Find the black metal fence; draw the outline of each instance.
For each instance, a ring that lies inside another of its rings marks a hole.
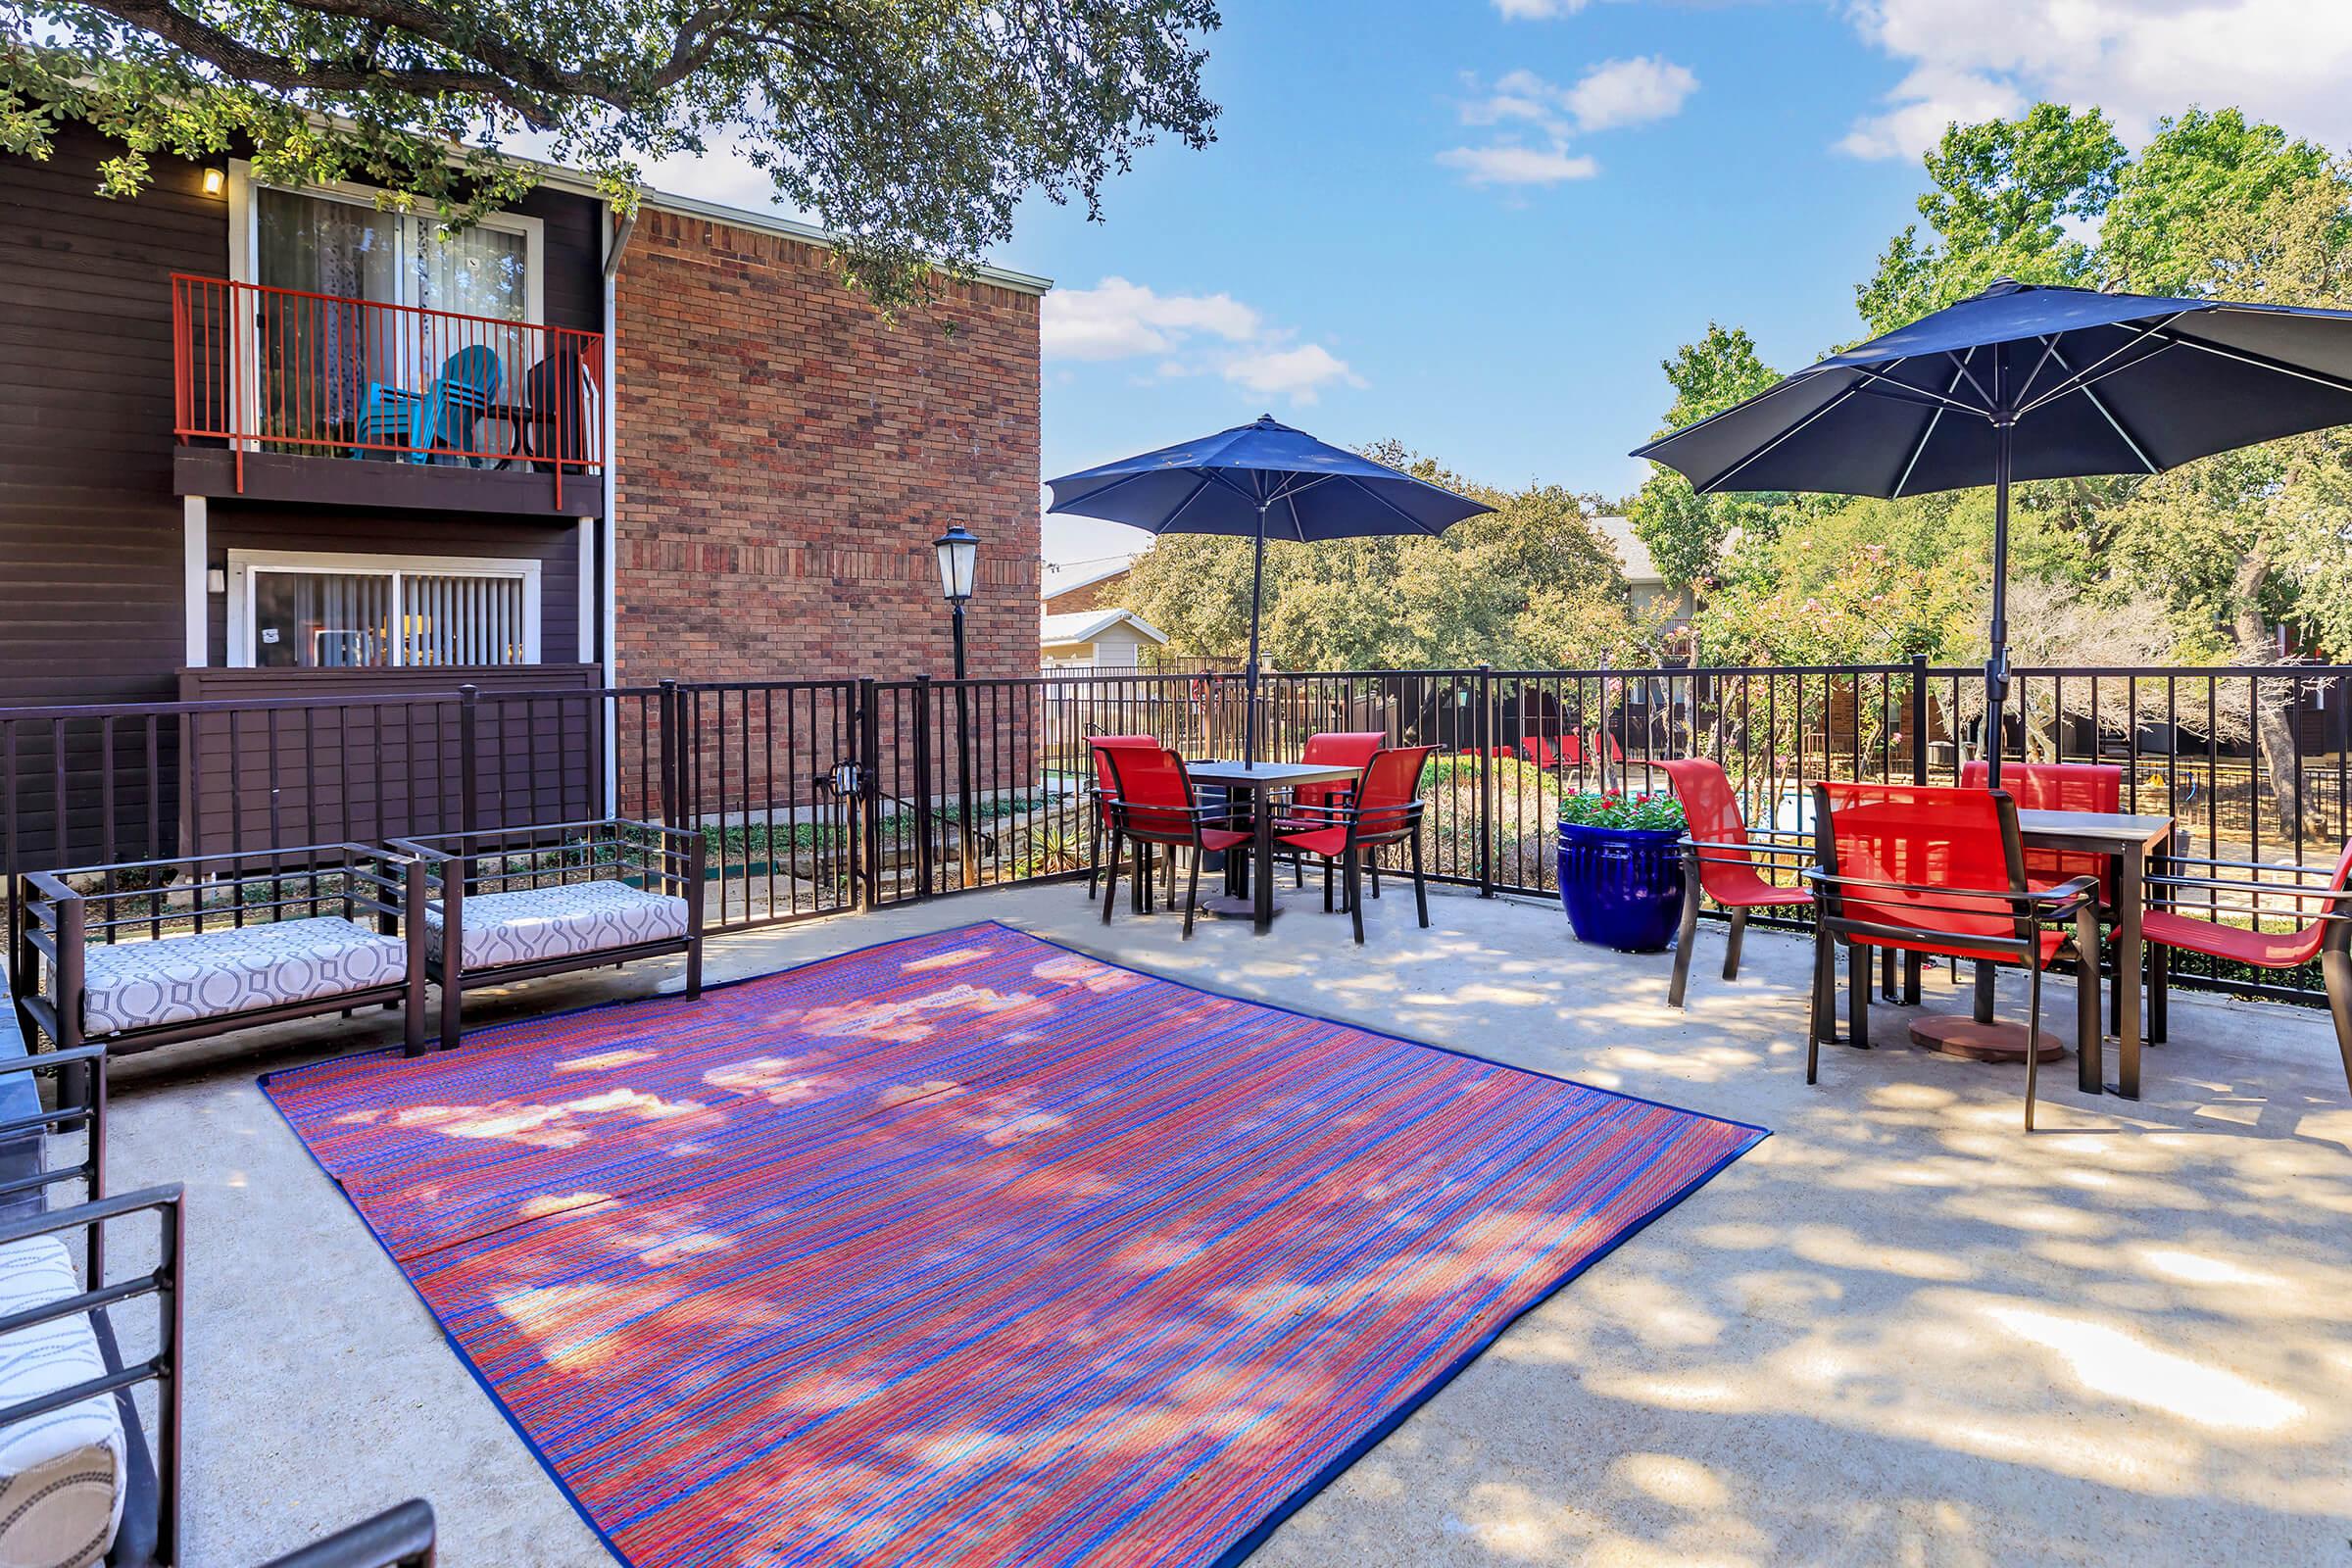
[[[1242,678],[1222,671],[1096,671],[1014,678],[681,683],[584,691],[431,691],[401,695],[0,710],[0,864],[14,871],[628,814],[700,829],[709,835],[713,925],[730,929],[1082,873],[1092,851],[1090,735],[1150,734],[1189,757],[1238,756],[1245,719]],[[1663,789],[1656,762],[1695,754],[1722,761],[1758,834],[1810,835],[1810,784],[1823,778],[1950,783],[1984,747],[1980,674],[1917,662],[1886,665],[1536,670],[1478,668],[1287,673],[1268,676],[1261,697],[1261,756],[1289,760],[1319,730],[1364,730],[1438,748],[1425,784],[1425,860],[1434,878],[1491,894],[1551,895],[1557,887],[1553,836],[1561,797],[1585,789]],[[2328,865],[2350,836],[2352,668],[2280,666],[2144,670],[2019,669],[2000,741],[2005,759],[2110,762],[2122,769],[2125,808],[2176,816],[2188,858]],[[2291,997],[2317,990],[2317,976],[2258,977],[2211,965],[2184,980]]]

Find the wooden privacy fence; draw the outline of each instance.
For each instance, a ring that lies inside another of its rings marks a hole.
[[[728,929],[1082,873],[1094,853],[1089,737],[1149,733],[1188,757],[1238,756],[1246,717],[1243,680],[1225,671],[1091,671],[1006,679],[829,679],[494,689],[472,681],[449,690],[0,710],[0,858],[9,870],[579,819],[618,812],[700,829],[709,835],[713,923]],[[1267,676],[1259,714],[1262,757],[1291,760],[1318,730],[1370,730],[1438,749],[1425,781],[1424,858],[1434,878],[1493,894],[1554,894],[1559,800],[1580,789],[1662,790],[1661,760],[1702,755],[1722,762],[1758,833],[1809,834],[1811,784],[1827,779],[1949,783],[1985,747],[1980,675],[1917,662],[1881,665],[1559,670],[1448,669],[1291,672]],[[2352,668],[2280,666],[2145,670],[2020,669],[2000,741],[2005,759],[2111,762],[2123,771],[2126,809],[2167,812],[2182,824],[2185,857],[2328,865],[2352,830],[2347,775]],[[2310,988],[2211,969],[2188,980],[2301,1000]]]

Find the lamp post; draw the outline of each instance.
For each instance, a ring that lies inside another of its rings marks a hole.
[[[965,609],[974,593],[978,540],[956,521],[934,542],[943,595],[952,611],[958,791],[957,819],[959,843],[960,886],[967,889],[975,885],[976,873],[970,758],[970,722],[966,668]]]

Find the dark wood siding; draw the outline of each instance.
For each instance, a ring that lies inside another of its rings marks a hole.
[[[229,550],[302,551],[359,555],[445,557],[531,560],[541,563],[541,662],[564,663],[578,659],[578,538],[576,524],[519,519],[353,509],[329,511],[241,503],[223,497],[208,502],[208,566],[225,569]],[[209,662],[218,665],[226,659],[225,595],[208,594]]]
[[[463,667],[438,670],[190,670],[180,679],[180,697],[189,702],[245,703],[272,699],[333,699],[276,710],[191,714],[178,720],[182,853],[220,853],[250,848],[431,834],[479,827],[584,820],[601,814],[604,710],[598,666],[557,663],[530,667]],[[473,813],[464,808],[462,759],[466,720],[452,690],[462,684],[475,685]]]
[[[199,167],[157,154],[151,161],[156,187],[136,201],[112,201],[96,194],[98,163],[116,149],[95,131],[69,122],[47,163],[0,153],[0,706],[169,699],[182,648],[180,574],[181,504],[172,492],[171,271],[224,272],[227,264],[225,201],[202,195]]]
[[[171,273],[225,277],[230,263],[226,198],[203,195],[201,165],[153,155],[154,186],[132,201],[98,196],[98,166],[121,148],[85,125],[65,123],[46,162],[0,152],[0,708],[172,701],[183,657],[183,504],[175,489]],[[52,864],[154,848],[146,823],[176,816],[177,730],[166,721],[52,726],[46,720],[6,726],[0,748],[15,760],[0,787],[0,861]],[[542,658],[561,664],[577,659],[577,538],[568,517],[324,506],[270,507],[228,499],[210,502],[210,549],[216,564],[231,546],[536,559],[542,563]],[[551,323],[592,329],[602,326],[601,207],[589,198],[542,190],[521,208],[544,221],[545,302]],[[220,600],[211,602],[214,658],[220,656]],[[152,740],[160,773],[145,763]]]

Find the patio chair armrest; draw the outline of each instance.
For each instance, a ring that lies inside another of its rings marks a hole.
[[[2033,892],[2030,896],[2037,918],[2048,920],[2071,919],[2086,904],[2096,906],[2100,889],[2099,878],[2083,874],[2052,888]]]
[[[62,871],[30,870],[22,873],[23,883],[41,894],[38,902],[49,904],[81,901],[84,896],[74,889],[62,879],[64,875],[77,874],[75,869],[71,868]]]
[[[436,1554],[436,1523],[430,1504],[423,1498],[413,1498],[383,1512],[264,1564],[262,1568],[431,1568]]]
[[[2144,886],[2254,893],[2269,897],[2305,901],[2352,901],[2352,884],[2340,888],[2304,886],[2291,883],[2263,882],[2253,879],[2168,876],[2146,876]],[[2310,868],[2317,875],[2330,875],[2328,871]],[[2282,872],[2292,868],[2278,867]]]
[[[2053,896],[2058,890],[2051,891],[1955,887],[1933,883],[1897,882],[1837,874],[1816,865],[1805,868],[1801,874],[1804,880],[1820,887],[1868,891],[1933,893],[1954,899],[2006,902],[2021,912],[2031,912],[2042,901]],[[2095,880],[2078,877],[2077,882],[2091,882],[2095,891]]]

